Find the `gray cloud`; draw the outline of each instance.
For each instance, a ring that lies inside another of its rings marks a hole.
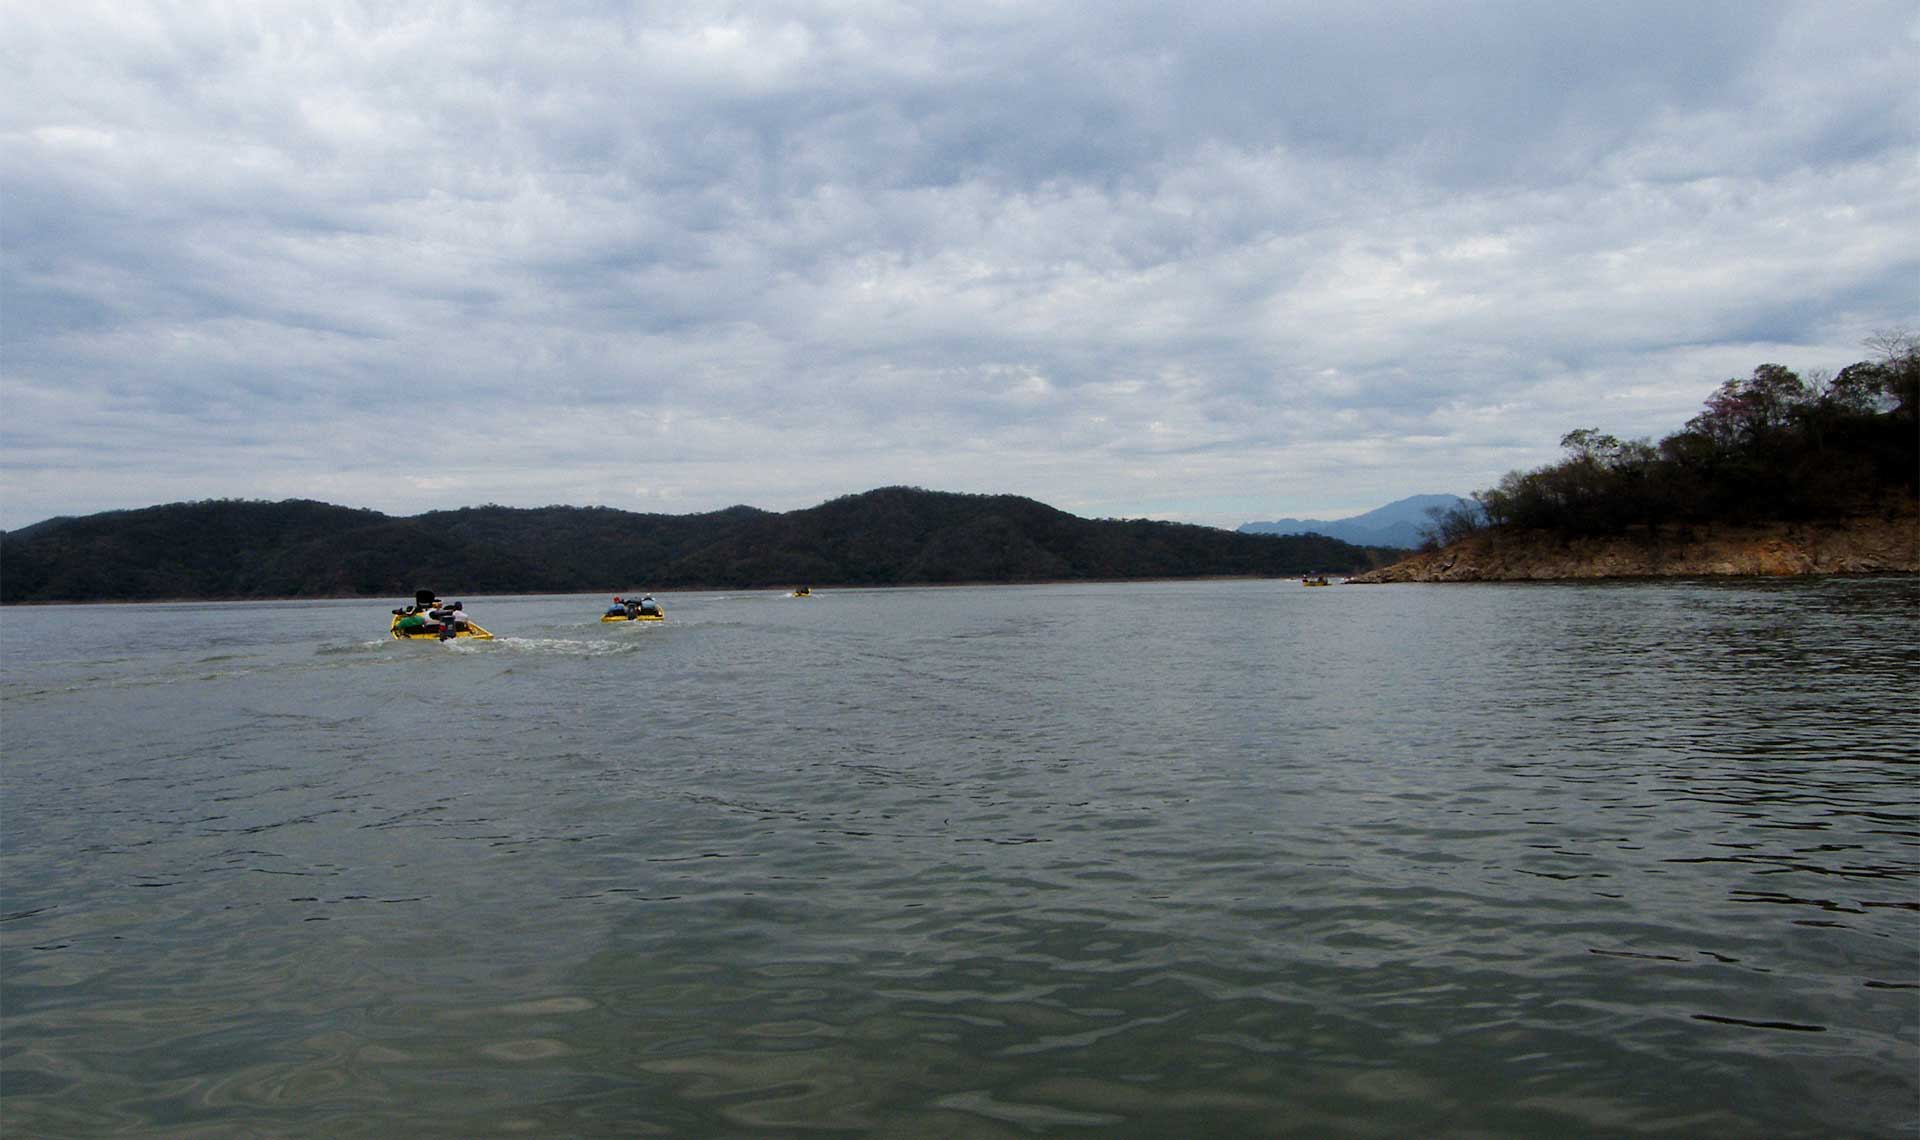
[[[178,497],[305,495],[400,512],[490,500],[694,511],[745,501],[779,510],[886,483],[1028,494],[1086,514],[1162,515],[1219,523],[1284,514],[1328,516],[1423,490],[1467,491],[1548,456],[1569,426],[1654,435],[1678,426],[1718,380],[1770,359],[1805,368],[1844,366],[1870,331],[1915,320],[1915,18],[1903,4],[1809,5],[1286,4],[970,6],[632,6],[497,4],[16,6],[4,40],[0,497],[5,524]]]

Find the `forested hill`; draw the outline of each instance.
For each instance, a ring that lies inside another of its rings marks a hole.
[[[1512,471],[1469,503],[1435,517],[1433,548],[1360,579],[1364,581],[1482,581],[1664,576],[1920,572],[1920,338],[1898,331],[1871,338],[1883,357],[1807,378],[1775,363],[1723,382],[1685,427],[1659,441],[1620,439],[1590,427],[1564,434],[1565,459],[1530,471]]]
[[[310,501],[204,501],[55,519],[0,535],[0,602],[366,596],[409,598],[417,587],[466,594],[977,582],[1347,573],[1386,563],[1391,554],[1319,536],[1259,536],[1170,522],[1085,520],[1029,499],[890,487],[840,498],[806,510],[777,513],[742,506],[695,515],[640,514],[607,508],[489,506],[398,517]]]

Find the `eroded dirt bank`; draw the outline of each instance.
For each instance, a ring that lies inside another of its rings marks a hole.
[[[1572,538],[1553,532],[1487,532],[1437,551],[1417,554],[1401,562],[1349,579],[1357,583],[1488,581],[1714,576],[1781,576],[1829,574],[1920,573],[1920,516],[1908,514],[1891,518],[1880,516],[1818,522],[1672,527],[1604,537]]]

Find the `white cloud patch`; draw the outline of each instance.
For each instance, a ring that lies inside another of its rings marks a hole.
[[[485,501],[699,511],[744,502],[781,510],[886,483],[1025,494],[1083,513],[1212,521],[1354,512],[1417,491],[1468,491],[1551,456],[1571,426],[1650,436],[1676,429],[1720,380],[1766,361],[1837,370],[1875,328],[1916,324],[1915,19],[1902,4],[1693,6],[1155,5],[692,4],[644,16],[621,4],[322,5],[8,5],[1,114],[0,522],[206,496],[308,496],[399,512]]]

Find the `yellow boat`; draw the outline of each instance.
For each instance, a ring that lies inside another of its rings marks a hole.
[[[1311,587],[1316,586],[1327,586],[1331,583],[1323,576],[1318,576],[1316,577],[1307,577],[1302,579],[1302,585]]]
[[[400,640],[494,639],[494,635],[479,625],[469,620],[456,629],[449,628],[428,616],[428,612],[440,605],[431,590],[416,591],[416,601],[412,606],[393,610],[390,625],[390,637]]]
[[[485,629],[469,621],[464,628],[449,631],[441,627],[425,628],[414,630],[404,630],[400,628],[400,623],[404,615],[396,614],[390,626],[390,634],[395,639],[408,640],[494,639],[494,635]]]
[[[793,590],[789,596],[799,598],[811,597],[811,591],[809,587],[804,586]]]
[[[664,611],[648,593],[640,599],[624,598],[616,596],[612,599],[613,605],[601,615],[600,622],[605,623],[636,621],[649,621],[656,622],[664,620]]]

